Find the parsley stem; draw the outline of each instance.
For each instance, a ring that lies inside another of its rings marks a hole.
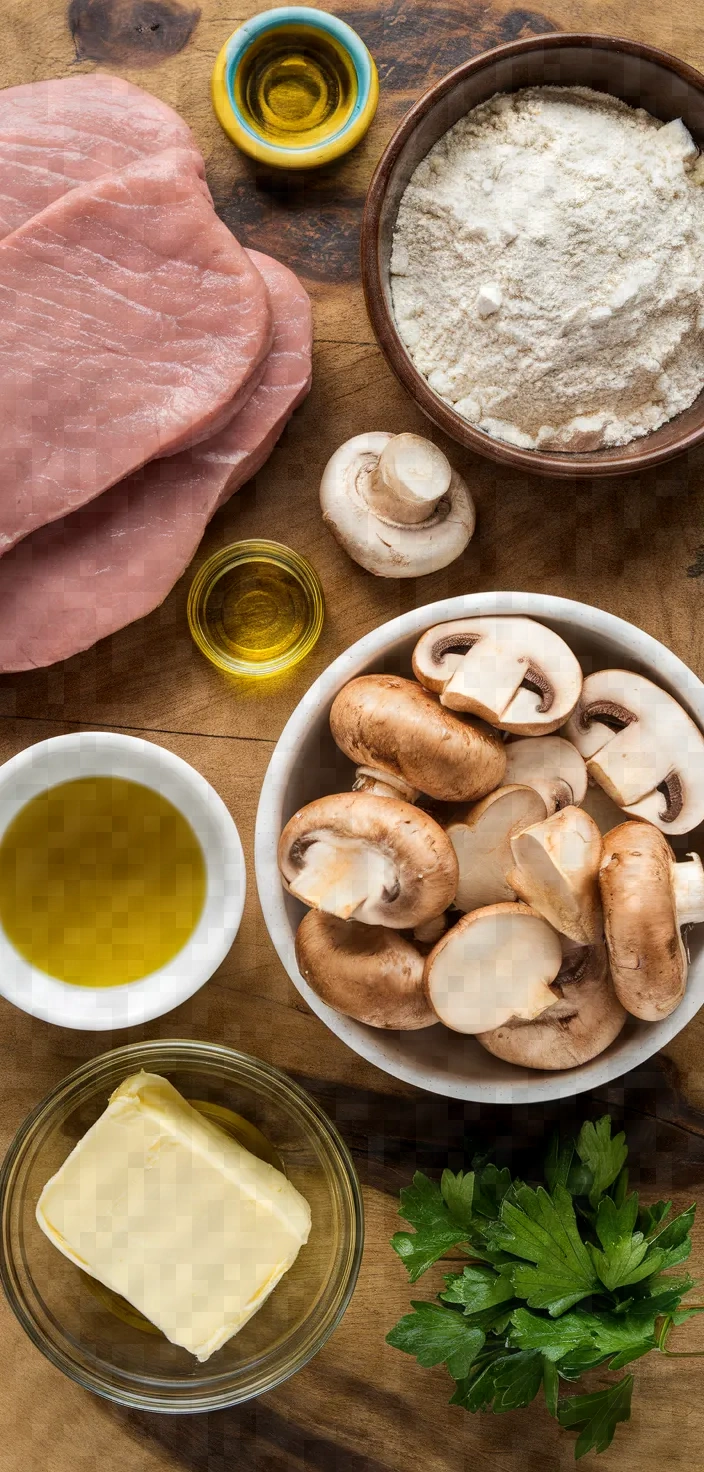
[[[659,1351],[668,1357],[704,1357],[704,1350],[700,1351],[673,1351],[666,1348],[667,1341],[674,1325],[674,1321],[671,1315],[665,1317],[658,1339],[657,1347]],[[698,1308],[704,1308],[704,1305],[690,1304],[685,1307]]]

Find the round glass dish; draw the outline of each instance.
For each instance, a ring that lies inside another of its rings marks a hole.
[[[176,1413],[209,1411],[232,1406],[269,1391],[303,1367],[320,1349],[343,1316],[355,1286],[363,1248],[363,1209],[359,1185],[350,1155],[338,1133],[314,1100],[283,1074],[261,1061],[218,1045],[191,1041],[154,1042],[124,1047],[87,1062],[56,1087],[21,1125],[0,1170],[0,1209],[2,1220],[0,1278],[10,1305],[28,1335],[51,1362],[83,1387],[121,1404],[152,1411]],[[203,1364],[153,1329],[141,1327],[134,1316],[109,1303],[110,1295],[60,1253],[44,1235],[34,1217],[42,1187],[105,1108],[110,1094],[127,1076],[141,1069],[165,1075],[186,1098],[232,1111],[260,1131],[281,1161],[286,1174],[311,1204],[312,1228],[308,1243],[264,1305],[241,1331]]]
[[[242,676],[262,677],[279,673],[296,665],[311,652],[321,633],[324,616],[324,596],[318,575],[305,557],[275,541],[252,539],[227,546],[209,558],[197,572],[189,592],[187,615],[192,637],[205,656],[222,671]]]

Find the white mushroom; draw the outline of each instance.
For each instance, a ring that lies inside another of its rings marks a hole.
[[[438,1021],[426,998],[423,985],[424,962],[420,951],[396,930],[364,924],[311,910],[303,918],[296,935],[296,958],[301,974],[312,989],[325,1003],[340,1012],[370,1026],[381,1028],[413,1030],[433,1025]]]
[[[655,826],[641,821],[621,824],[605,837],[599,878],[608,951],[615,989],[625,1009],[643,1020],[654,1021],[668,1016],[679,1004],[686,990],[688,962],[679,927],[704,921],[704,870],[699,856],[691,853],[685,862],[678,863],[665,838]]]
[[[510,838],[514,864],[508,875],[508,881],[516,893],[549,921],[556,930],[579,945],[590,946],[602,940],[603,928],[597,878],[602,852],[602,837],[594,820],[579,807],[569,806]]]
[[[465,482],[452,468],[444,453],[430,441],[415,434],[368,433],[356,436],[341,446],[326,464],[319,492],[324,523],[352,558],[371,573],[390,578],[422,576],[445,567],[459,556],[473,535],[476,511]]]
[[[516,734],[529,736],[550,734],[565,722],[579,699],[583,676],[578,660],[558,634],[531,619],[516,617],[465,618],[430,628],[417,643],[413,657],[414,674],[425,687],[439,694],[441,703],[451,709],[479,716],[494,726]]]
[[[278,855],[279,869],[289,891],[307,905],[346,920],[352,917],[366,924],[390,926],[395,929],[412,928],[442,913],[453,900],[457,883],[457,862],[452,845],[441,827],[427,813],[398,799],[359,791],[318,798],[294,814],[280,835]]]
[[[497,733],[484,723],[468,721],[443,708],[435,697],[414,681],[391,675],[366,675],[350,681],[338,694],[330,711],[330,728],[336,744],[357,766],[355,789],[400,796],[413,803],[421,791],[436,800],[449,802],[470,801],[481,797],[501,782],[506,760],[503,743]]]
[[[595,821],[602,835],[606,835],[610,831],[624,821],[626,815],[613,801],[601,786],[590,778],[588,784],[586,793],[580,805]]]
[[[564,956],[563,964],[551,987],[554,1003],[532,1021],[510,1020],[492,1031],[479,1035],[477,1040],[488,1052],[501,1059],[519,1066],[552,1071],[580,1066],[602,1053],[620,1033],[626,1020],[626,1011],[616,996],[609,972],[606,950],[603,943],[590,947],[575,947]]]
[[[668,834],[685,834],[704,820],[704,735],[673,697],[640,674],[611,668],[586,677],[578,704],[564,731],[586,760],[589,775],[602,786],[618,807],[631,816],[646,819]]]
[[[546,921],[526,905],[502,903],[477,910],[465,915],[435,946],[425,962],[425,989],[431,1005],[440,1019],[451,1029],[466,1034],[484,1033],[500,1026],[512,1018],[533,1019],[555,1002],[551,986],[562,965],[562,950],[559,937]]]
[[[580,754],[572,743],[559,736],[530,737],[508,742],[505,749],[507,762],[504,782],[531,785],[545,801],[548,815],[571,804],[581,806],[587,792],[588,778],[586,766]]]
[[[521,829],[540,822],[547,815],[544,799],[530,786],[512,785],[498,788],[447,826],[446,830],[458,858],[459,876],[455,906],[465,912],[516,898],[516,892],[506,877],[514,864],[510,840]]]

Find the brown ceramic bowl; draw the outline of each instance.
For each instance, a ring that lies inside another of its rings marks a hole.
[[[369,188],[362,229],[362,273],[368,312],[379,344],[395,374],[426,415],[457,442],[496,461],[548,476],[604,476],[636,472],[670,459],[704,441],[704,391],[690,408],[647,436],[622,447],[573,454],[525,450],[492,438],[461,417],[432,390],[409,357],[396,328],[391,305],[389,270],[393,231],[401,197],[415,168],[440,137],[466,113],[495,94],[538,85],[586,85],[640,107],[665,122],[680,117],[699,146],[704,148],[704,75],[665,51],[629,40],[596,34],[546,34],[504,45],[460,65],[423,95],[402,121],[383,154]]]

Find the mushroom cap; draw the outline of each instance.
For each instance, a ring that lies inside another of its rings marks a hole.
[[[280,872],[289,891],[309,906],[340,917],[398,929],[411,928],[443,912],[454,899],[458,875],[455,853],[443,829],[425,812],[399,799],[359,791],[321,797],[296,812],[286,825],[279,840],[278,858]]]
[[[598,885],[598,875],[602,852],[602,836],[595,821],[580,808],[570,805],[510,838],[513,864],[507,879],[518,895],[548,920],[557,931],[580,945],[593,945],[602,939],[603,927]]]
[[[564,640],[548,628],[528,618],[504,616],[461,619],[433,627],[422,636],[414,649],[413,668],[418,681],[440,695],[441,703],[452,709],[473,714],[508,732],[526,736],[550,734],[567,720],[578,700],[583,676],[578,660]]]
[[[482,723],[466,721],[442,707],[437,699],[415,682],[396,676],[379,674],[354,678],[337,694],[330,713],[330,726],[335,743],[354,763],[378,770],[404,780],[411,787],[441,801],[470,801],[489,792],[501,781],[506,759],[502,741],[492,729]]]
[[[618,807],[633,817],[645,819],[670,835],[687,833],[704,821],[704,737],[698,727],[673,697],[645,677],[630,671],[611,669],[596,672],[585,679],[580,699],[564,731],[585,759],[590,777],[602,786]]]
[[[539,822],[546,816],[546,807],[542,797],[531,786],[513,785],[499,787],[447,826],[446,830],[458,857],[459,877],[455,902],[456,907],[465,912],[516,898],[516,892],[506,877],[514,864],[510,843],[511,838],[522,828]]]
[[[599,876],[605,930],[611,973],[617,995],[628,1013],[647,1021],[659,1021],[675,1010],[685,993],[687,977],[687,959],[678,924],[674,886],[674,855],[662,833],[650,823],[640,821],[621,824],[605,836]]]
[[[585,761],[572,743],[557,735],[521,738],[507,742],[505,748],[507,761],[505,779],[507,783],[527,784],[533,787],[545,801],[548,816],[561,808],[572,804],[581,806],[587,791],[588,777]]]
[[[370,1026],[379,1028],[411,1030],[431,1026],[438,1021],[427,1001],[423,986],[423,957],[413,944],[395,930],[380,926],[365,925],[312,910],[303,917],[296,936],[296,958],[301,975],[321,1000],[338,1011]]]
[[[358,564],[377,576],[399,578],[425,575],[447,566],[461,554],[473,534],[476,518],[474,504],[464,481],[450,466],[449,487],[443,491],[437,504],[423,521],[410,524],[380,514],[366,499],[370,481],[384,449],[396,438],[420,440],[417,436],[398,437],[384,433],[368,433],[351,438],[335,452],[325,467],[320,488],[320,501],[325,524],[339,543]],[[438,456],[445,458],[433,443],[422,441]]]
[[[533,910],[521,903],[500,903],[468,913],[440,940],[426,959],[424,982],[427,996],[438,1017],[452,1030],[467,1034],[479,1034],[500,1026],[514,1016],[532,1020],[555,1001],[550,986],[562,965],[562,950],[559,937],[548,923]]]
[[[493,1055],[515,1065],[550,1071],[577,1067],[597,1056],[610,1046],[622,1029],[627,1013],[617,997],[609,974],[607,953],[603,943],[592,947],[579,948],[568,955],[551,988],[556,1000],[532,1022],[512,1020],[491,1031],[478,1035],[477,1041]]]

